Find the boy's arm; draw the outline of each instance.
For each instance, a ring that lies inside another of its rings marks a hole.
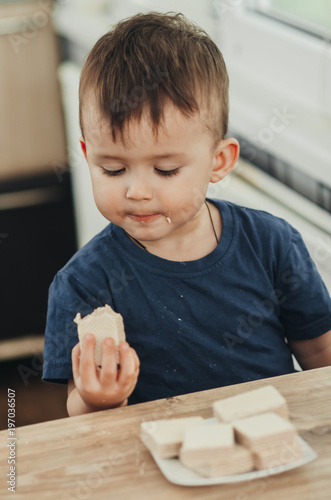
[[[316,338],[307,340],[288,340],[288,343],[294,355],[302,368],[303,369],[311,369],[331,365],[331,330],[326,333]]]

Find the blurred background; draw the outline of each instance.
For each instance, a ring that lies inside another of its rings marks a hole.
[[[15,1],[0,1],[0,263],[1,267],[0,292],[0,430],[7,427],[7,388],[16,389],[17,426],[65,417],[66,387],[41,382],[43,345],[48,288],[55,274],[79,248],[108,223],[94,207],[87,166],[79,148],[78,99],[79,74],[85,57],[97,39],[121,19],[136,13],[150,11],[181,12],[204,28],[214,39],[224,54],[230,77],[230,135],[237,138],[241,145],[241,156],[233,173],[219,184],[210,186],[209,195],[267,211],[286,219],[300,231],[327,286],[331,289],[331,0],[153,0],[61,0]]]

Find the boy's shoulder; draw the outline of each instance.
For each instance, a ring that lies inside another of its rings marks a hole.
[[[239,223],[241,229],[247,231],[252,231],[255,235],[258,227],[261,235],[261,231],[274,234],[274,232],[284,235],[285,234],[290,236],[295,229],[285,220],[266,211],[247,207],[232,202],[214,199],[216,200],[212,200],[218,207],[222,216],[222,210],[225,208],[230,211],[235,222]]]
[[[301,243],[302,240],[299,232],[285,220],[270,213],[262,210],[247,207],[228,201],[213,200],[218,207],[222,216],[224,226],[228,221],[232,221],[233,225],[234,238],[238,246],[242,248],[248,245],[254,248],[258,254],[277,254],[278,256],[286,254],[292,243]]]

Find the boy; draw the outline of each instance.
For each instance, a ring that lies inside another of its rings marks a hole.
[[[81,144],[90,170],[95,203],[110,224],[75,255],[57,275],[50,289],[44,358],[43,380],[68,383],[67,413],[73,415],[181,394],[295,371],[292,359],[293,352],[304,369],[331,364],[331,304],[330,297],[297,231],[282,220],[260,211],[246,209],[227,202],[205,199],[209,182],[218,182],[230,172],[238,159],[239,147],[236,139],[226,138],[228,113],[228,78],[221,52],[205,33],[182,16],[150,13],[123,21],[98,41],[90,53],[81,72],[80,101]],[[74,318],[78,311],[84,316],[107,303],[123,316],[127,341],[120,346],[120,368],[117,367],[114,344],[111,339],[104,340],[102,370],[98,370],[94,361],[94,337],[90,334],[80,348]]]

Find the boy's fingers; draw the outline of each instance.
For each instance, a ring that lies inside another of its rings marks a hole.
[[[131,351],[133,355],[135,364],[135,370],[138,371],[139,371],[140,367],[140,360],[136,352],[132,347],[131,350]]]
[[[136,362],[132,350],[126,342],[121,344],[119,348],[120,356],[120,366],[121,366],[118,380],[119,384],[123,385],[127,385],[129,379],[135,375],[136,371]]]
[[[95,350],[95,338],[93,334],[89,334],[84,338],[80,358],[80,374],[81,380],[83,385],[90,385],[96,380],[97,376],[96,371],[97,369],[94,356]]]
[[[115,344],[113,338],[107,338],[103,341],[102,362],[102,366],[100,374],[100,380],[101,384],[109,385],[115,381],[117,377],[117,364]]]
[[[72,367],[74,379],[77,379],[79,375],[80,356],[81,352],[80,347],[80,343],[78,342],[74,347],[72,350],[72,355],[71,353],[72,361]]]

